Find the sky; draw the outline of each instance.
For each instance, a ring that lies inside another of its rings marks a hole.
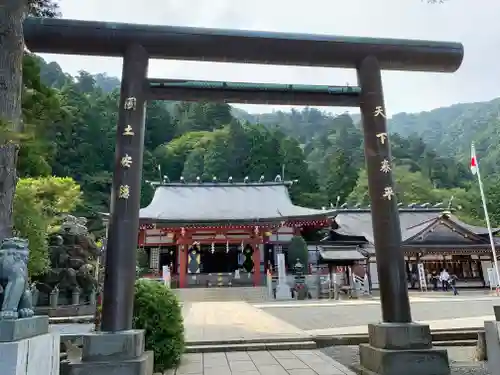
[[[356,36],[455,41],[463,43],[465,48],[465,57],[461,68],[455,73],[384,72],[383,76],[386,110],[388,114],[403,112],[418,112],[462,102],[472,102],[489,100],[500,96],[500,26],[498,19],[500,13],[500,0],[447,0],[444,4],[430,5],[424,0],[175,0],[87,0],[83,2],[72,0],[58,0],[64,18],[148,24],[238,29]],[[238,64],[192,62],[165,60],[152,60],[149,69],[149,77],[252,82],[260,82],[333,85],[356,84],[355,70],[342,69],[270,66]],[[45,60],[58,62],[65,72],[75,75],[79,70],[121,77],[121,58],[52,55],[44,55]],[[278,109],[290,109],[285,107],[257,105],[238,105],[251,112],[267,112]],[[323,108],[327,111],[337,113],[354,109]]]

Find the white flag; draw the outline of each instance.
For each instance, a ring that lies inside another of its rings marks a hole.
[[[478,170],[478,161],[476,155],[474,144],[472,144],[471,149],[471,158],[470,167],[472,174],[476,175]]]

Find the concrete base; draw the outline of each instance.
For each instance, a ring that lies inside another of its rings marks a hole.
[[[58,334],[52,333],[47,333],[38,336],[11,342],[4,342],[0,343],[0,373],[3,375],[59,375],[60,351],[60,339]]]
[[[49,317],[45,316],[34,316],[34,317],[11,320],[0,320],[0,342],[11,342],[25,339],[45,334],[47,334],[49,330]]]
[[[81,358],[65,360],[61,364],[61,375],[139,375],[152,375],[154,367],[154,358],[152,352],[144,352],[144,331],[138,330],[131,330],[113,333],[101,332],[90,333],[82,336],[82,353]]]
[[[278,283],[276,287],[276,300],[288,300],[292,299],[291,294],[290,288],[287,284],[279,283]]]
[[[139,357],[134,359],[114,361],[109,360],[105,361],[86,362],[80,361],[63,361],[61,364],[61,375],[153,375],[154,360],[152,352],[146,352]]]
[[[486,350],[488,360],[487,365],[489,372],[493,375],[500,375],[500,322],[496,321],[484,321],[485,332]]]
[[[498,306],[493,306],[495,318],[496,321],[500,321],[500,305]]]
[[[432,344],[432,339],[429,326],[415,323],[403,324],[389,323],[369,324],[369,343],[359,345],[360,359],[360,371],[365,374],[396,375],[422,375],[450,375],[450,370],[448,357],[446,349],[433,349]]]

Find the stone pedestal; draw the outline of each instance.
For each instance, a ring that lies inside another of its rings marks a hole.
[[[359,349],[360,357],[360,370],[363,374],[370,375],[376,374],[385,375],[450,375],[450,370],[447,351],[443,349],[433,349],[432,344],[432,339],[429,326],[415,323],[400,324],[396,323],[369,324],[369,343],[360,345]]]
[[[484,324],[485,329],[486,351],[488,360],[487,365],[489,372],[493,375],[500,375],[500,322],[496,321],[485,321]]]
[[[500,305],[498,306],[493,306],[494,311],[495,319],[497,322],[500,321]]]
[[[49,322],[48,317],[40,316],[14,320],[0,320],[0,373],[3,375],[59,375],[60,350],[60,339],[58,333],[49,333]]]
[[[82,336],[82,348],[81,357],[76,359],[69,358],[61,363],[61,375],[109,375],[113,374],[128,375],[152,375],[153,371],[153,352],[144,352],[144,331],[138,330],[131,330],[113,333],[101,332],[90,333]]]
[[[290,287],[286,283],[284,284],[278,283],[276,287],[276,299],[279,300],[288,300],[292,299],[291,294]]]

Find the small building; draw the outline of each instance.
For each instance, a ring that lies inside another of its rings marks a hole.
[[[295,235],[312,228],[327,228],[335,211],[320,210],[302,207],[292,204],[288,190],[290,182],[230,182],[192,183],[166,183],[157,185],[151,203],[140,211],[139,246],[145,249],[148,255],[150,269],[158,275],[165,264],[171,268],[172,277],[180,288],[200,286],[205,287],[210,286],[263,285],[265,272],[268,265],[275,266],[275,254]]]
[[[411,282],[412,274],[418,274],[417,267],[418,262],[423,264],[427,281],[433,272],[439,273],[441,269],[447,269],[449,273],[457,276],[460,284],[470,286],[484,286],[489,284],[487,269],[492,267],[493,257],[487,228],[469,225],[461,221],[449,211],[436,208],[405,208],[399,210],[402,239],[402,251],[404,252],[409,283],[419,285]],[[329,236],[322,242],[320,254],[321,258],[330,263],[336,263],[364,264],[373,288],[378,289],[378,282],[371,213],[369,209],[345,209],[339,211],[334,219]],[[500,229],[494,229],[494,234],[499,233]],[[364,256],[365,260],[361,259],[360,254]]]

